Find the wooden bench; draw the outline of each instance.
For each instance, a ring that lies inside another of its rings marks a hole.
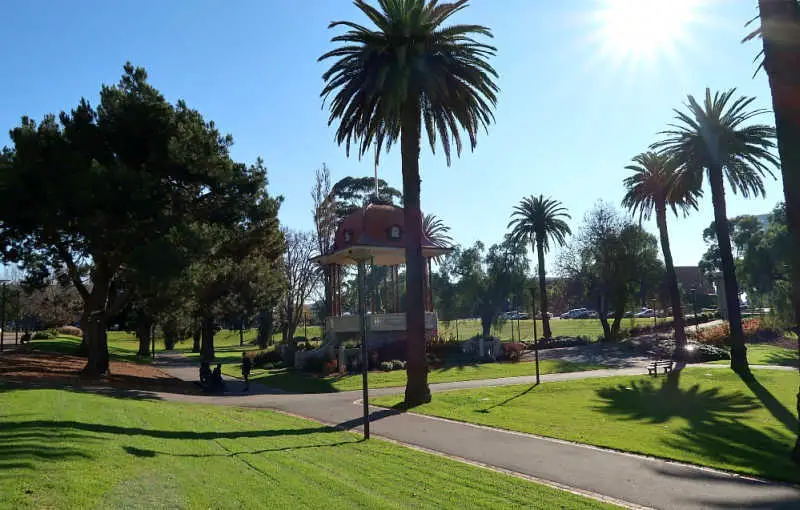
[[[648,366],[648,371],[649,375],[654,376],[658,375],[659,371],[659,368],[661,368],[664,375],[669,374],[673,370],[674,362],[670,360],[660,360],[651,362]]]

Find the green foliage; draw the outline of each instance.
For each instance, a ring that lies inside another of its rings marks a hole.
[[[545,254],[549,251],[551,241],[558,246],[564,246],[567,236],[571,235],[571,229],[565,221],[571,218],[559,201],[541,195],[537,197],[533,196],[525,198],[514,208],[511,222],[507,225],[511,230],[511,235],[514,240],[521,243],[529,241],[533,244],[540,244]]]
[[[664,268],[658,257],[658,244],[656,238],[619,214],[612,206],[600,202],[586,215],[584,227],[570,248],[561,255],[560,266],[565,275],[582,284],[585,299],[593,305],[598,312],[605,340],[613,340],[618,337],[624,313],[630,304],[636,301],[635,296],[647,288],[652,293],[663,282]],[[609,324],[607,316],[609,310],[614,310],[613,322]]]
[[[195,292],[193,297],[209,307],[232,289],[240,290],[268,270],[282,248],[277,235],[277,209],[280,201],[266,194],[266,172],[261,162],[249,167],[230,159],[231,136],[223,134],[183,101],[171,105],[147,80],[146,70],[126,64],[119,83],[102,87],[96,109],[83,99],[72,112],[45,116],[39,124],[26,117],[11,132],[12,148],[4,148],[0,170],[0,239],[6,247],[4,260],[21,263],[39,281],[56,268],[63,268],[85,303],[84,312],[98,327],[88,327],[89,372],[104,372],[108,355],[102,335],[108,317],[116,315],[135,293],[139,315],[149,316],[186,293],[186,287],[173,282],[204,281],[204,292]],[[83,276],[89,275],[92,285],[86,285]],[[255,246],[263,247],[259,255],[254,255]],[[187,281],[183,270],[192,273]]]
[[[356,5],[378,29],[373,30],[351,22],[332,22],[330,28],[346,27],[348,31],[332,39],[341,46],[321,56],[320,61],[335,60],[323,77],[326,84],[322,92],[322,97],[331,98],[329,124],[340,118],[335,138],[339,144],[344,143],[349,154],[351,142],[356,142],[360,156],[374,149],[376,161],[384,146],[388,148],[400,138],[401,127],[410,128],[409,121],[418,124],[421,120],[433,151],[438,137],[449,164],[452,143],[460,155],[462,147],[460,127],[468,134],[471,147],[475,148],[477,131],[491,122],[498,88],[492,80],[498,75],[486,60],[495,54],[495,48],[475,40],[475,35],[491,37],[490,29],[477,25],[460,25],[442,26],[451,16],[465,7],[467,3],[439,4],[422,0],[389,0],[381,3],[382,12],[359,0]]]
[[[260,368],[264,367],[268,364],[274,365],[282,363],[282,358],[279,351],[276,349],[266,349],[268,350],[251,351],[246,354],[251,358],[253,368]]]
[[[402,193],[382,179],[378,179],[378,196],[375,195],[375,177],[357,177],[347,176],[336,182],[331,188],[328,200],[332,204],[337,224],[357,210],[371,203],[380,203],[397,205],[402,199]]]

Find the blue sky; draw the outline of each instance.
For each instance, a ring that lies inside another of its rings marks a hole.
[[[599,198],[618,204],[623,194],[624,167],[632,156],[646,149],[688,94],[703,95],[706,85],[714,89],[737,88],[741,94],[757,97],[758,106],[770,107],[769,87],[763,72],[753,77],[758,44],[739,44],[747,29],[742,25],[756,14],[756,0],[639,0],[694,3],[691,18],[671,20],[668,12],[637,23],[627,38],[616,37],[599,15],[613,0],[475,0],[454,21],[487,25],[494,31],[498,54],[492,62],[500,75],[496,122],[479,140],[477,149],[453,160],[449,169],[441,154],[432,155],[425,144],[421,161],[423,210],[436,214],[452,227],[453,238],[465,245],[480,239],[488,244],[502,239],[512,207],[524,196],[545,193],[565,203],[577,228],[586,212]],[[234,2],[195,0],[83,1],[5,0],[0,8],[0,129],[0,144],[8,143],[7,132],[24,114],[34,118],[74,106],[83,95],[94,102],[101,83],[116,83],[126,59],[147,69],[151,82],[173,101],[182,98],[235,137],[234,158],[249,162],[262,155],[270,171],[270,191],[285,197],[280,220],[291,228],[312,228],[310,191],[314,170],[326,161],[336,179],[349,175],[372,175],[370,160],[360,161],[335,144],[319,94],[325,65],[315,59],[330,48],[328,22],[337,19],[364,20],[348,0],[241,0]],[[694,266],[705,249],[700,233],[714,217],[708,191],[699,211],[687,218],[669,219],[675,264]],[[780,181],[768,180],[766,199],[748,200],[728,194],[729,215],[768,212],[782,197]],[[379,174],[397,187],[401,187],[399,151],[394,150],[382,159]],[[627,49],[651,48],[636,60]],[[775,122],[769,114],[761,122]],[[645,226],[656,233],[653,221]]]

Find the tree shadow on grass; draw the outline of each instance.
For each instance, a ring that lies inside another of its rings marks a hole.
[[[487,414],[497,407],[501,407],[511,402],[516,399],[520,398],[528,394],[538,386],[538,383],[535,383],[523,391],[504,400],[488,407],[487,408],[475,410],[475,412]]]
[[[69,459],[87,459],[92,458],[80,446],[93,440],[85,434],[53,430],[46,426],[18,427],[13,423],[5,422],[0,424],[0,479],[18,477],[18,470],[34,470],[40,464]]]
[[[768,365],[789,366],[797,367],[799,363],[796,351],[776,352],[769,352],[764,355],[764,360]]]
[[[221,439],[262,438],[284,436],[299,436],[318,433],[334,432],[335,428],[327,426],[281,429],[272,429],[233,431],[183,431],[150,429],[73,421],[41,420],[9,422],[0,423],[0,435],[6,430],[24,431],[29,430],[49,430],[59,434],[70,431],[80,431],[104,434],[110,434],[132,436],[141,436],[162,439],[212,440]]]
[[[634,380],[627,384],[597,390],[597,395],[604,404],[596,409],[604,413],[648,424],[664,424],[674,419],[685,420],[686,426],[668,435],[660,429],[651,429],[654,435],[662,436],[659,441],[674,452],[673,458],[691,461],[691,457],[699,457],[706,464],[726,466],[730,469],[792,482],[800,481],[800,476],[795,466],[789,459],[789,452],[791,435],[768,426],[754,428],[742,422],[743,416],[762,407],[758,399],[738,391],[724,392],[722,387],[710,387],[702,390],[698,384],[682,389],[678,383],[680,371],[669,379]]]
[[[246,455],[255,455],[267,453],[291,451],[305,449],[328,448],[334,448],[339,446],[352,445],[364,442],[364,438],[353,438],[352,440],[335,442],[304,445],[289,446],[254,450],[234,451],[228,451],[225,453],[205,453],[201,454],[193,453],[176,453],[154,450],[144,449],[131,446],[124,446],[122,447],[125,452],[131,455],[142,458],[152,458],[161,455],[176,457],[198,458],[217,457],[224,457],[228,458]]]
[[[769,392],[757,379],[754,373],[740,376],[742,380],[764,406],[772,415],[776,419],[784,425],[790,433],[795,433],[798,429],[798,418]]]

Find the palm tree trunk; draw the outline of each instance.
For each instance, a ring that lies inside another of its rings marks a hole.
[[[666,211],[666,205],[662,199],[656,206],[656,219],[659,232],[661,245],[665,263],[674,322],[675,340],[675,350],[672,356],[676,359],[681,360],[685,357],[686,349],[686,342],[685,323],[682,308],[679,288],[672,257],[667,224]]]
[[[543,239],[537,236],[538,271],[540,294],[541,295],[540,299],[543,329],[543,335],[545,339],[550,339],[552,335],[549,322],[549,318],[547,314],[548,310],[548,304],[546,288],[546,273],[544,263],[544,252]],[[535,315],[533,319],[535,321]]]
[[[420,142],[420,108],[418,99],[410,99],[402,120],[401,135],[401,149],[403,184],[404,226],[404,238],[406,266],[406,311],[407,337],[407,384],[405,394],[405,404],[411,406],[418,405],[430,401],[431,397],[427,379],[425,324],[425,303],[423,286],[424,268],[424,259],[421,248],[422,232],[422,216],[420,206],[420,185],[419,164]]]
[[[712,201],[714,210],[716,233],[720,254],[725,291],[725,297],[728,314],[728,319],[731,335],[731,369],[740,374],[749,373],[745,342],[741,319],[738,284],[736,278],[730,235],[729,222],[727,218],[723,176],[721,167],[709,169],[709,177],[712,193]]]
[[[764,53],[764,66],[769,78],[776,121],[776,128],[783,181],[786,211],[789,229],[793,234],[794,248],[793,253],[800,253],[800,104],[797,99],[800,95],[800,7],[795,0],[759,0],[759,5]],[[793,260],[792,278],[795,331],[798,335],[798,349],[800,353],[800,260],[796,256]],[[793,459],[800,464],[800,429],[798,429],[798,437],[793,454]],[[800,389],[797,398],[797,411],[800,416]]]

